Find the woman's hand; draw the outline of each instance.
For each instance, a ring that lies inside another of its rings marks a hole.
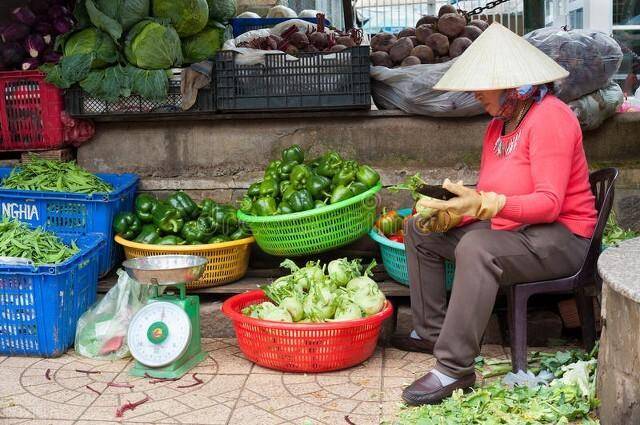
[[[434,232],[439,233],[444,233],[459,225],[462,220],[462,216],[456,214],[448,211],[441,210],[429,218],[418,217],[416,221],[416,225],[421,232],[426,233]]]
[[[491,192],[479,192],[474,189],[466,188],[461,182],[455,183],[446,178],[443,184],[443,188],[457,195],[456,197],[446,201],[434,199],[419,199],[418,204],[424,208],[431,208],[452,213],[461,216],[466,216],[475,217],[484,220],[494,217],[504,206],[506,199],[504,195]]]

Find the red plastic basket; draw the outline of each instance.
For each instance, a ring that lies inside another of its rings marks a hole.
[[[324,372],[343,369],[359,364],[368,359],[374,352],[381,328],[382,322],[392,314],[394,308],[388,300],[383,310],[377,314],[358,320],[312,324],[285,323],[261,320],[248,317],[242,314],[241,310],[250,305],[268,301],[262,290],[255,290],[234,296],[225,301],[222,307],[223,313],[232,320],[240,349],[249,360],[263,367],[288,372]]]
[[[61,121],[61,113],[63,109],[63,97],[60,89],[44,81],[44,74],[37,71],[9,71],[0,73],[0,151],[24,151],[58,149],[64,145],[63,136],[63,125]]]

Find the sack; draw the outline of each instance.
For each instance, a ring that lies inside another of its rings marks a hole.
[[[477,101],[472,93],[462,92],[450,92],[433,90],[433,87],[450,67],[455,60],[438,64],[424,64],[392,69],[380,66],[372,66],[370,72],[372,80],[372,95],[374,102],[379,109],[400,109],[408,113],[422,115],[438,117],[463,117],[479,115],[485,113],[481,104]]]
[[[112,360],[124,358],[130,355],[127,343],[127,333],[130,320],[145,303],[148,295],[147,287],[130,278],[124,270],[118,270],[118,282],[104,297],[81,316],[78,322],[75,341],[75,351],[81,355],[91,358],[105,360]]]
[[[583,130],[591,130],[597,128],[608,118],[615,114],[617,110],[622,104],[624,100],[624,95],[619,85],[614,82],[610,82],[607,86],[594,92],[568,103],[569,106],[577,116]]]
[[[569,102],[606,86],[618,69],[622,60],[622,52],[618,43],[604,32],[592,30],[572,30],[568,31],[556,28],[541,28],[524,35],[525,39],[548,55],[569,72],[569,76],[565,79],[555,83],[555,94],[565,102]]]

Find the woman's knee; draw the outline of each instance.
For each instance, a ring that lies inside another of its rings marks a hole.
[[[442,237],[440,234],[432,233],[424,233],[419,230],[416,225],[417,216],[414,216],[405,222],[404,226],[405,244],[407,248],[415,249],[419,246],[424,251],[431,251],[430,248],[435,247],[442,243]]]
[[[493,231],[489,229],[480,229],[468,233],[463,236],[455,248],[455,255],[456,263],[460,261],[469,260],[476,261],[485,258],[490,257],[487,241],[489,240]]]

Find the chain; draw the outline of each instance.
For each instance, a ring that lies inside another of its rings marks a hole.
[[[480,6],[475,8],[470,11],[466,12],[468,11],[461,10],[462,13],[467,17],[480,14],[485,10],[494,8],[499,5],[503,3],[510,1],[511,0],[496,0],[492,1],[488,1],[484,7]]]

